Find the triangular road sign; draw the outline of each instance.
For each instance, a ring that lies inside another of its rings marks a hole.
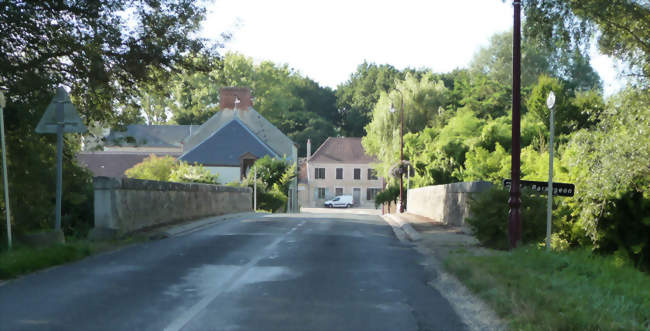
[[[61,102],[63,105],[63,125],[64,123],[63,131],[64,133],[77,132],[85,132],[87,129],[71,101],[69,95],[62,87],[58,87],[55,97],[52,100],[38,124],[35,131],[38,133],[57,133],[57,126],[56,113],[57,107]]]

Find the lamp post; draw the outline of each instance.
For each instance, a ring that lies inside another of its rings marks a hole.
[[[551,240],[552,207],[553,195],[553,152],[554,146],[553,142],[554,134],[554,115],[555,95],[553,91],[551,91],[547,99],[547,106],[550,111],[550,117],[549,121],[550,125],[549,148],[549,174],[547,196],[547,227],[546,250],[550,250]]]
[[[400,113],[401,111],[400,120],[400,211],[398,212],[402,213],[404,212],[403,189],[403,179],[402,164],[404,160],[403,153],[403,146],[404,148],[403,139],[403,134],[404,112],[403,93],[397,89],[395,90],[400,93],[401,98],[401,102]],[[391,106],[390,110],[393,114],[395,111],[393,104],[391,102]]]
[[[516,248],[521,241],[522,227],[520,208],[521,203],[520,198],[520,154],[521,150],[520,141],[520,63],[521,59],[520,36],[520,22],[521,0],[513,0],[514,12],[513,43],[513,63],[512,128],[511,170],[512,182],[510,188],[510,193],[509,204],[510,208],[508,229],[510,249]]]

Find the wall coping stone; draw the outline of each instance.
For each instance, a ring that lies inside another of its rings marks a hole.
[[[220,185],[197,183],[187,183],[167,182],[126,178],[119,178],[99,176],[97,177],[93,177],[94,190],[109,190],[113,189],[130,190],[163,191],[176,191],[209,192],[241,192],[248,193],[252,192],[252,189],[248,187],[235,187]]]
[[[444,189],[446,193],[472,193],[481,192],[485,190],[490,188],[493,184],[487,181],[477,181],[473,182],[461,182],[446,184],[434,185],[417,188],[413,188],[409,189],[414,191],[421,190],[429,190],[433,188],[437,188]]]

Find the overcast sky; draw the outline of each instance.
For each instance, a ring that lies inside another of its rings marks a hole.
[[[256,61],[269,60],[279,64],[284,63],[322,85],[334,88],[346,81],[360,63],[365,60],[379,64],[390,64],[398,68],[430,68],[435,72],[447,72],[459,67],[466,67],[474,54],[482,46],[486,46],[491,35],[511,29],[513,22],[512,1],[490,0],[405,0],[397,1],[335,0],[323,1],[301,0],[215,0],[208,8],[208,14],[203,30],[204,37],[217,38],[224,31],[232,31],[233,38],[227,43],[224,51],[236,51],[252,58]],[[605,84],[606,94],[610,94],[620,86],[611,61],[606,57],[593,53],[592,64],[599,73]]]

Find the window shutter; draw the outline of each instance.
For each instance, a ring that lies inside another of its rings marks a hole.
[[[367,200],[371,200],[371,189],[369,188],[367,188]]]

